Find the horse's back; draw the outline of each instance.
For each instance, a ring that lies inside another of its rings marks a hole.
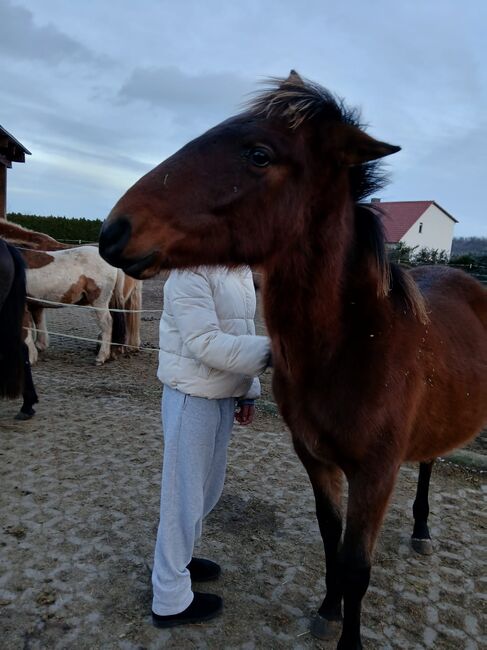
[[[441,265],[434,266],[421,266],[411,270],[410,272],[428,303],[440,300],[445,304],[451,303],[453,308],[460,304],[468,304],[487,328],[487,288],[474,278],[461,270]]]
[[[478,334],[479,339],[477,343],[487,355],[487,288],[474,278],[463,271],[445,266],[438,265],[418,267],[412,270],[411,274],[419,287],[426,301],[426,306],[434,325],[440,326],[443,324],[450,332],[456,325],[468,328],[463,332],[463,339]]]
[[[38,265],[29,263],[29,253],[25,253],[30,267],[27,275],[29,296],[42,299],[71,303],[77,303],[83,294],[90,304],[98,299],[104,303],[108,301],[117,280],[117,269],[111,266],[101,258],[96,246],[81,246],[73,248],[49,252],[42,263]]]

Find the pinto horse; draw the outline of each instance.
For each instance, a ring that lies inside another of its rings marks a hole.
[[[372,553],[400,466],[404,461],[420,461],[418,489],[413,509],[415,549],[428,552],[431,542],[428,527],[428,485],[433,459],[472,439],[487,421],[487,290],[476,281],[458,270],[426,266],[410,272],[388,261],[379,214],[362,201],[385,183],[376,161],[400,149],[370,137],[360,125],[358,115],[324,89],[292,72],[287,79],[276,80],[237,116],[227,120],[196,139],[144,176],[118,201],[101,229],[100,254],[109,262],[142,279],[163,269],[208,265],[258,265],[262,271],[264,312],[273,350],[273,390],[281,412],[292,433],[294,446],[311,479],[326,559],[326,595],[311,626],[314,635],[327,639],[335,621],[343,620],[338,649],[361,649],[360,624],[361,602],[369,583]],[[343,475],[348,481],[348,505],[343,533],[341,505]]]
[[[0,397],[15,398],[22,394],[24,403],[15,418],[23,420],[29,419],[36,413],[32,406],[39,401],[34,387],[25,339],[26,292],[25,265],[19,252],[12,246],[0,238]]]
[[[109,308],[114,309],[123,308],[125,311],[122,316],[113,316],[114,343],[124,343],[132,349],[140,349],[140,312],[142,301],[142,283],[119,271],[115,290],[110,299]],[[75,246],[64,244],[46,234],[34,231],[4,220],[0,220],[0,236],[10,243],[20,248],[29,265],[36,268],[51,258],[45,257],[41,253],[77,248]],[[39,332],[35,342],[30,329],[26,339],[31,363],[36,363],[38,356],[38,350],[43,351],[48,345],[48,336],[43,333],[47,330],[44,309],[37,300],[30,300],[28,304],[28,309],[33,321],[35,329]],[[126,349],[121,345],[114,345],[111,349],[110,357],[115,357]],[[39,251],[38,255],[28,251]],[[87,270],[88,276],[91,271]]]
[[[96,308],[95,314],[101,330],[101,342],[96,361],[96,365],[102,365],[111,355],[111,343],[125,343],[125,320],[122,313],[116,312],[111,315],[109,308],[124,309],[123,291],[124,287],[124,274],[106,263],[100,256],[95,246],[83,246],[63,250],[47,252],[23,250],[23,255],[27,263],[27,291],[31,310],[37,330],[36,347],[40,350],[47,349],[49,342],[44,312],[44,307],[55,307],[50,302],[78,305],[89,305]]]

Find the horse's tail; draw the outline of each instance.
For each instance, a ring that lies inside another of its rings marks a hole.
[[[125,307],[126,311],[125,316],[127,335],[127,344],[136,349],[140,349],[140,330],[141,316],[140,311],[142,303],[142,281],[133,279],[129,276],[125,275],[124,282],[124,291]]]
[[[126,336],[125,319],[123,311],[111,311],[112,321],[112,335],[111,340],[112,344],[124,344]],[[109,305],[109,309],[124,310],[124,298],[123,294],[124,278],[124,273],[118,268],[115,285],[112,294]]]
[[[0,396],[10,398],[18,397],[22,393],[24,374],[24,361],[22,348],[23,344],[23,324],[26,301],[26,287],[25,264],[21,255],[17,249],[7,244],[5,245],[13,261],[13,276],[12,283],[1,307],[0,322]]]

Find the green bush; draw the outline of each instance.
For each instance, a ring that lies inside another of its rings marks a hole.
[[[389,250],[389,257],[391,261],[411,266],[438,264],[448,264],[448,256],[446,251],[442,250],[424,247],[420,248],[417,246],[412,247],[407,245],[403,242],[400,242]]]
[[[100,219],[90,220],[83,218],[72,218],[51,216],[26,215],[19,213],[7,213],[7,220],[29,229],[49,235],[55,239],[62,242],[75,243],[97,242],[102,222]]]

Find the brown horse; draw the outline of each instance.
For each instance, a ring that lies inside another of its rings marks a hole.
[[[373,548],[402,462],[420,461],[420,478],[413,512],[415,549],[429,552],[428,511],[428,485],[433,459],[472,439],[487,421],[487,290],[457,269],[425,267],[410,272],[388,262],[379,216],[360,202],[384,183],[375,161],[400,149],[372,138],[360,127],[357,115],[321,87],[303,80],[293,71],[287,80],[276,80],[271,88],[258,95],[243,113],[226,121],[190,143],[138,181],[117,203],[101,230],[100,251],[104,259],[137,277],[149,277],[161,269],[208,264],[258,264],[263,271],[263,296],[266,322],[272,342],[274,370],[273,387],[281,413],[292,431],[294,446],[311,479],[326,557],[326,596],[311,627],[314,634],[324,639],[344,613],[338,649],[360,649],[360,605],[368,586]],[[348,482],[349,495],[345,530],[342,538],[341,492],[343,474]]]
[[[26,313],[26,290],[25,265],[19,252],[12,246],[0,238],[0,397],[15,398],[22,394],[23,403],[19,413],[14,417],[21,420],[29,419],[36,413],[32,406],[39,401],[33,383],[27,348],[25,343],[26,331],[24,326]]]

